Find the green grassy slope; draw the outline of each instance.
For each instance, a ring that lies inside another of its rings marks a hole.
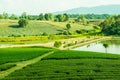
[[[15,35],[13,36],[22,35],[20,36],[27,35],[25,36],[34,35],[40,35],[44,32],[46,32],[48,34],[55,34],[60,32],[60,31],[65,29],[67,22],[58,22],[44,21],[39,21],[33,20],[35,21],[29,21],[29,25],[26,26],[28,27],[22,28],[17,28],[18,24],[17,22],[19,21],[15,20],[0,20],[0,36],[10,36]],[[75,32],[75,30],[80,29],[91,29],[93,25],[90,25],[86,26],[75,23],[71,23],[71,27],[72,26],[70,30],[71,32]]]
[[[115,54],[117,55],[115,55],[106,53],[102,53],[98,52],[100,53],[96,52],[92,52],[82,51],[75,51],[69,50],[71,51],[67,50],[69,51],[65,50],[61,50],[63,51],[55,51],[54,54],[51,55],[47,57],[43,58],[43,60],[53,60],[51,59],[55,60],[53,59],[57,60],[68,59],[84,59],[85,58],[86,59],[88,58],[93,59],[91,58],[95,59],[93,58],[98,59],[120,59],[120,55]]]
[[[9,63],[23,61],[31,59],[44,54],[45,53],[50,51],[50,49],[40,48],[35,47],[37,48],[32,48],[28,47],[30,48],[10,48],[0,49],[0,65],[5,63]]]

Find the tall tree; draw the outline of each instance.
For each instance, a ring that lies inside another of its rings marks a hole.
[[[38,20],[44,20],[44,15],[41,13],[38,18]]]
[[[67,31],[68,30],[71,28],[71,24],[66,24]]]
[[[5,13],[4,11],[3,16],[4,19],[8,19],[8,13]]]
[[[21,16],[21,18],[27,19],[28,17],[27,18],[27,13],[25,12],[23,12]]]
[[[10,17],[10,19],[14,20],[19,19],[17,18],[19,17],[14,14],[13,13]]]
[[[120,35],[120,15],[116,16],[112,16],[108,18],[100,24],[100,25],[102,29],[102,33],[103,33],[107,35]]]
[[[82,24],[86,25],[87,24],[87,20],[84,15],[80,15],[76,20],[76,22],[80,22]]]
[[[50,20],[49,15],[47,12],[44,16],[45,20]]]
[[[107,44],[103,44],[103,45],[106,50],[106,54],[107,52],[107,48],[110,46]]]
[[[53,21],[54,19],[54,14],[50,13],[49,14],[49,19]]]
[[[67,15],[65,12],[64,17],[65,15],[64,21],[68,21],[69,19],[68,13]]]
[[[59,22],[63,22],[65,18],[66,17],[62,14],[60,14],[56,16],[56,19],[57,17]]]

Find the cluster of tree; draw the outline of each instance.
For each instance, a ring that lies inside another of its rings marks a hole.
[[[59,14],[55,15],[52,13],[46,13],[44,14],[42,13],[38,15],[27,15],[26,11],[25,13],[24,11],[21,16],[18,16],[14,14],[10,15],[7,15],[9,14],[5,12],[2,14],[0,14],[0,19],[13,19],[26,18],[30,20],[49,20],[60,21],[61,22],[66,21],[70,18],[78,18],[80,14],[65,14],[67,13],[63,14]],[[100,14],[102,15],[98,14],[84,14],[83,16],[87,19],[105,19],[111,15],[105,14]]]
[[[6,13],[0,14],[0,19],[10,19],[14,20],[19,19],[24,19],[22,18],[29,20],[44,20],[51,21],[64,22],[68,20],[69,20],[69,16],[65,13],[66,14],[61,14],[55,15],[52,13],[46,13],[44,14],[42,13],[38,15],[28,15],[26,14],[28,13],[24,12],[20,15],[22,16],[16,16],[15,14],[9,15],[7,14],[9,13]]]
[[[42,13],[39,15],[27,15],[27,13],[26,12],[22,13],[23,14],[19,17],[21,18],[24,18],[30,20],[54,20],[54,14],[50,13],[42,14]]]
[[[55,20],[53,21],[64,22],[69,20],[69,16],[65,13],[66,14],[59,14],[55,16]]]
[[[42,14],[42,13],[39,15],[28,15],[27,19],[32,20],[45,20],[49,21],[49,20],[53,21],[54,19],[54,14],[50,13]]]
[[[76,30],[76,33],[79,34],[95,34],[99,33],[101,30],[100,26],[93,26],[93,29],[88,29],[90,30],[86,29],[82,29]],[[98,31],[99,29],[99,32]]]
[[[55,34],[57,35],[71,35],[73,33],[70,32],[71,26],[72,25],[68,23],[67,25],[66,23],[66,28],[64,30],[60,30],[60,33]]]
[[[88,19],[105,19],[111,15],[108,14],[81,14],[84,15],[85,18]],[[71,18],[78,18],[80,14],[69,14],[67,15]]]
[[[108,17],[105,21],[104,19],[104,23],[103,21],[100,25],[102,29],[103,30],[101,31],[107,35],[120,35],[120,15],[116,16],[112,16]]]
[[[84,15],[79,15],[77,19],[75,19],[75,22],[78,22],[84,25],[88,24],[88,22]]]
[[[10,19],[14,20],[15,19],[19,19],[19,17],[14,14],[13,14],[9,16],[8,13],[3,12],[5,13],[1,14],[0,15],[0,19]]]

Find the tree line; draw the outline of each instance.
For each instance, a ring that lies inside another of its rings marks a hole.
[[[34,20],[45,20],[50,21],[48,20],[54,21],[63,22],[68,20],[69,19],[68,14],[64,13],[66,14],[61,14],[55,15],[52,13],[46,13],[44,14],[42,13],[38,15],[29,15],[25,12],[22,13],[21,16],[18,16],[14,14],[9,15],[9,14],[4,12],[3,14],[0,14],[0,19],[9,19],[16,20],[21,19],[25,18],[23,19]]]
[[[111,15],[107,14],[82,14],[80,15],[85,15],[83,16],[87,19],[105,19]],[[67,15],[71,18],[78,18],[80,14],[69,14]]]
[[[15,20],[23,18],[25,18],[29,20],[48,20],[57,21],[61,22],[66,21],[70,18],[77,18],[81,15],[82,15],[87,19],[105,19],[111,15],[108,14],[69,14],[63,13],[65,14],[60,14],[46,13],[44,14],[42,13],[38,15],[29,15],[25,12],[22,13],[21,16],[20,16],[13,14],[9,15],[8,13],[4,12],[2,13],[4,14],[0,14],[0,19],[10,19]]]
[[[102,28],[102,32],[107,35],[120,35],[120,15],[116,15],[118,16],[111,16],[109,17],[100,24],[101,28]]]

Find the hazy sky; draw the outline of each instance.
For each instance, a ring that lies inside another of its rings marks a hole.
[[[96,6],[103,5],[116,4],[120,4],[120,0],[0,0],[0,13],[5,12],[7,12],[11,14],[11,13],[20,14],[23,12],[26,12],[30,14],[36,14],[48,12],[53,12],[65,10],[78,7],[85,7]]]

